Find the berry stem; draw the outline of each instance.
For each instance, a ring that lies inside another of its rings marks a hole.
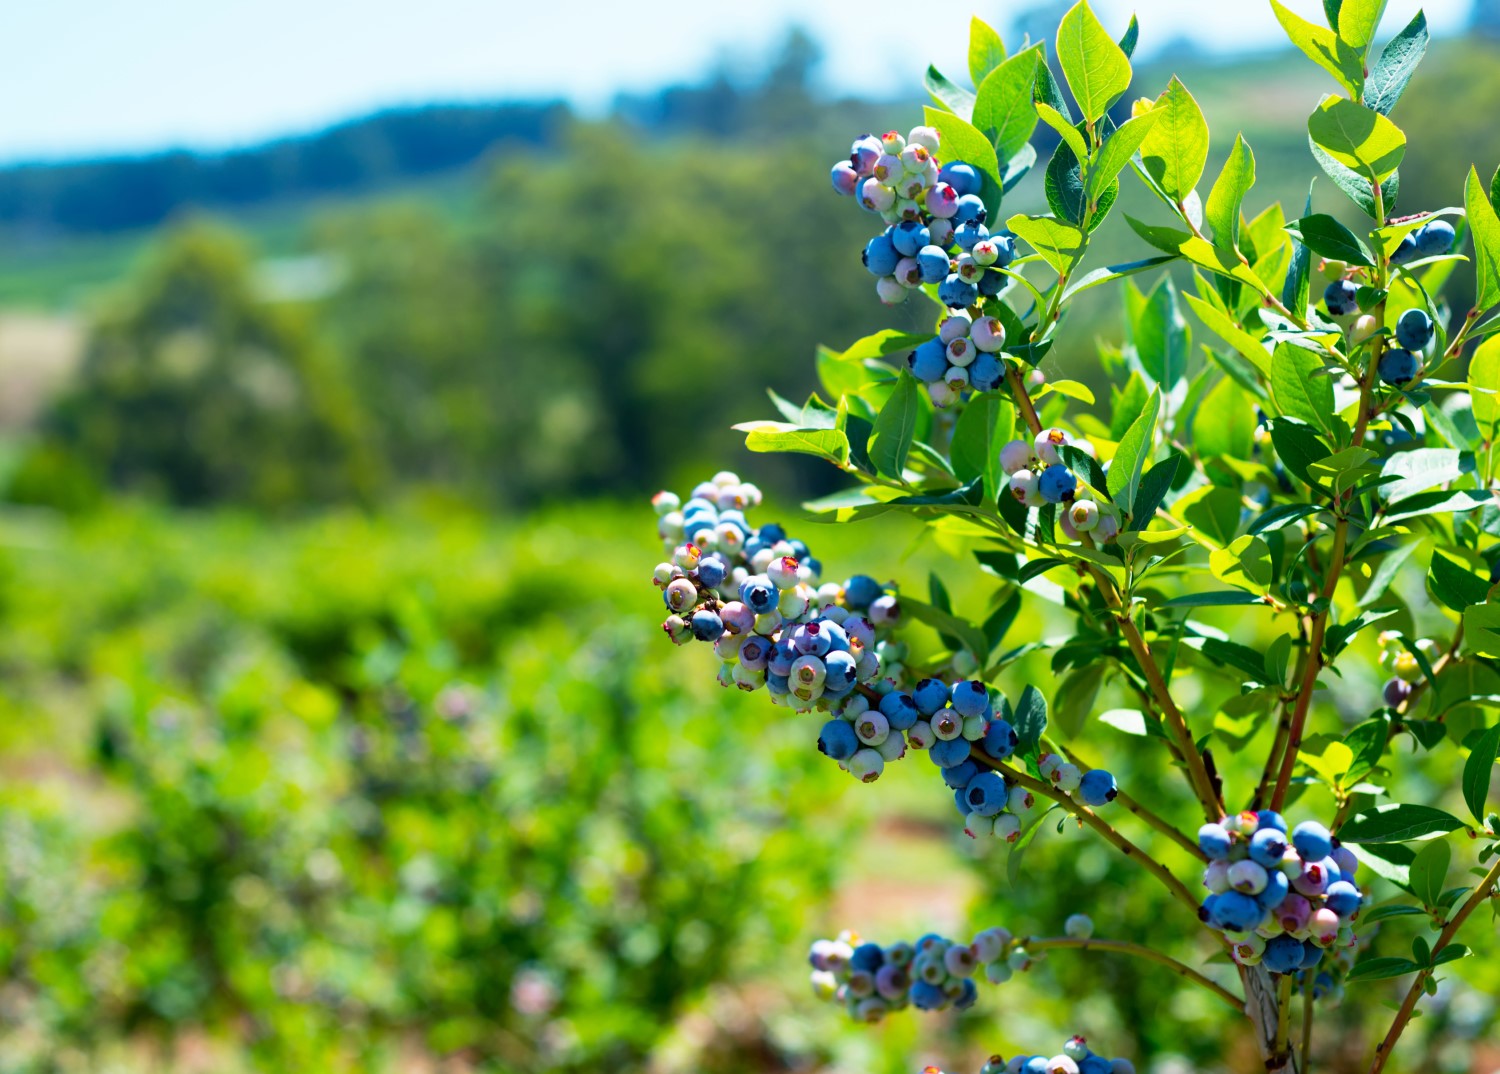
[[[1412,983],[1391,1027],[1383,1040],[1377,1047],[1369,1074],[1380,1074],[1394,1046],[1412,1017],[1417,1003],[1424,992],[1427,980],[1433,973],[1431,966],[1421,969]],[[1491,897],[1500,878],[1500,859],[1497,859],[1484,878],[1459,910],[1444,927],[1432,946],[1431,953],[1434,959],[1451,941],[1461,926],[1479,905]]]
[[[1313,1016],[1313,989],[1311,979],[1304,982],[1301,1026],[1300,1069],[1305,1072],[1309,1069]]]
[[[978,764],[997,770],[1013,783],[1017,783],[1057,803],[1083,823],[1092,828],[1128,857],[1137,861],[1160,881],[1174,897],[1197,916],[1200,903],[1188,890],[1176,876],[1087,807],[1076,801],[1047,782],[1033,777],[1002,762],[997,761],[978,749],[971,749],[971,756]]]
[[[1033,437],[1043,430],[1033,402],[1022,381],[1016,364],[1006,360],[1005,365],[1005,378],[1011,390],[1012,395]]]
[[[1285,1065],[1289,1057],[1289,1029],[1291,990],[1293,982],[1293,974],[1281,974],[1278,983],[1278,1017],[1273,1054],[1267,1065],[1269,1069],[1275,1069]]]
[[[1123,791],[1117,790],[1114,802],[1139,817],[1150,826],[1166,836],[1197,859],[1204,862],[1208,860],[1207,856],[1192,839],[1172,824]],[[1085,762],[1072,750],[1064,745],[1055,747],[1085,773],[1093,768]]]
[[[1150,960],[1211,991],[1238,1013],[1244,1013],[1244,1002],[1227,989],[1198,971],[1177,960],[1148,947],[1125,941],[1088,938],[1060,937],[1026,937],[1016,942],[1030,952],[1052,948],[1070,948],[1082,951],[1096,950],[1120,953]]]

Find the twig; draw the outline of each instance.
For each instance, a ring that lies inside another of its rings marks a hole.
[[[1030,951],[1052,948],[1071,948],[1083,951],[1094,950],[1108,951],[1140,957],[1157,963],[1209,990],[1239,1013],[1244,1013],[1244,1001],[1210,978],[1179,961],[1148,947],[1124,941],[1088,938],[1058,937],[1027,937],[1016,942]]]

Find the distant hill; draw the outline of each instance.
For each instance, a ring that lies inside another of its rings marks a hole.
[[[469,165],[502,145],[553,145],[572,116],[566,104],[554,102],[441,105],[384,111],[309,134],[224,153],[204,154],[181,151],[80,162],[22,165],[0,170],[0,226],[23,238],[119,232],[151,227],[184,208],[230,212],[275,201],[376,190]]]

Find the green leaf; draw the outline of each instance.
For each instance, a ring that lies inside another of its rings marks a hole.
[[[1241,209],[1244,198],[1255,182],[1255,163],[1253,153],[1241,134],[1237,134],[1235,141],[1205,204],[1204,221],[1212,228],[1215,245],[1239,248]]]
[[[1330,29],[1308,22],[1289,10],[1276,0],[1270,0],[1273,11],[1292,43],[1313,61],[1330,73],[1351,98],[1359,98],[1363,83],[1363,59],[1361,54],[1355,52]]]
[[[1500,167],[1497,167],[1496,171],[1492,177],[1489,192],[1489,200],[1492,207],[1500,215]]]
[[[914,437],[919,407],[919,393],[915,379],[909,373],[903,372],[898,380],[896,388],[877,416],[869,445],[869,455],[879,474],[890,478],[901,479]]]
[[[1226,377],[1221,379],[1203,399],[1194,416],[1192,444],[1201,459],[1226,457],[1243,460],[1250,458],[1254,447],[1255,411],[1253,404],[1235,382]]]
[[[1035,754],[1039,746],[1040,739],[1047,725],[1047,701],[1034,685],[1027,685],[1024,690],[1016,706],[1014,724],[1019,740],[1018,752],[1025,756],[1031,756]]]
[[[733,428],[747,433],[746,446],[749,451],[760,453],[798,453],[815,455],[842,467],[848,464],[850,448],[845,432],[835,429],[800,427],[790,423],[767,421],[758,421],[738,424]]]
[[[1331,376],[1313,374],[1324,365],[1322,360],[1312,352],[1281,342],[1273,353],[1271,363],[1271,384],[1273,401],[1283,415],[1296,418],[1325,431],[1331,430],[1334,416],[1334,390]]]
[[[1446,606],[1461,613],[1469,606],[1484,603],[1488,597],[1489,585],[1487,581],[1475,575],[1466,567],[1439,551],[1434,551],[1430,565],[1429,586],[1434,596]]]
[[[1147,174],[1174,201],[1180,203],[1193,191],[1203,173],[1209,148],[1209,131],[1201,109],[1183,83],[1174,75],[1167,89],[1153,105],[1152,112],[1162,113],[1156,124],[1149,130],[1141,146],[1142,164]]]
[[[903,593],[901,597],[901,607],[904,614],[931,627],[943,636],[960,641],[977,660],[982,660],[987,656],[989,648],[983,634],[972,624],[934,605],[916,600]]]
[[[1055,722],[1066,736],[1073,737],[1081,731],[1091,712],[1103,682],[1106,665],[1103,661],[1095,661],[1087,666],[1070,672],[1062,681],[1054,697],[1053,712]]]
[[[1445,833],[1464,827],[1463,822],[1443,811],[1432,807],[1413,804],[1389,804],[1355,815],[1338,832],[1339,838],[1346,843],[1402,843]]]
[[[934,66],[928,66],[924,79],[925,87],[934,100],[940,103],[947,112],[966,120],[972,113],[974,102],[974,94],[952,82]]]
[[[1296,316],[1301,317],[1306,315],[1309,299],[1311,267],[1311,253],[1305,245],[1294,240],[1292,244],[1292,256],[1282,288],[1282,303]],[[1310,182],[1304,208],[1303,215],[1310,215],[1312,207],[1312,192],[1315,180]]]
[[[1090,196],[1096,200],[1128,164],[1160,117],[1160,113],[1149,112],[1129,120],[1121,126],[1105,141],[1097,159],[1089,170],[1087,183]]]
[[[1128,59],[1132,57],[1139,38],[1139,26],[1137,16],[1132,12],[1127,29],[1120,39],[1119,43],[1122,50]]]
[[[1038,100],[1035,105],[1038,116],[1058,133],[1062,140],[1072,151],[1077,161],[1086,160],[1089,154],[1088,146],[1082,133],[1068,119],[1047,103]]]
[[[1133,501],[1143,467],[1154,448],[1156,422],[1160,407],[1160,392],[1153,390],[1143,411],[1130,426],[1118,446],[1107,475],[1107,491],[1113,500],[1128,503]]]
[[[1145,305],[1134,319],[1131,329],[1132,342],[1141,365],[1147,374],[1167,391],[1171,391],[1184,375],[1191,346],[1191,336],[1178,306],[1176,288],[1169,276],[1164,275],[1148,297]]]
[[[1308,120],[1308,131],[1312,140],[1338,162],[1374,183],[1383,183],[1398,167],[1404,153],[1406,138],[1401,130],[1385,116],[1345,98],[1327,97]]]
[[[1371,180],[1340,163],[1314,142],[1309,136],[1309,149],[1324,172],[1367,216],[1377,221],[1381,219],[1381,210],[1388,215],[1391,208],[1395,203],[1399,189],[1399,172],[1393,173],[1382,185],[1382,205],[1376,206]]]
[[[1272,568],[1270,548],[1259,536],[1244,535],[1236,539],[1225,548],[1212,551],[1209,558],[1210,572],[1222,582],[1258,593],[1264,593],[1272,581]]]
[[[1128,88],[1131,78],[1131,65],[1124,52],[1108,33],[1091,10],[1086,0],[1080,1],[1064,15],[1058,29],[1055,45],[1060,65],[1085,119],[1090,122],[1096,122]]]
[[[1474,471],[1473,454],[1449,448],[1419,448],[1390,455],[1382,469],[1382,474],[1401,478],[1381,488],[1382,495],[1389,502],[1398,503],[1435,486],[1455,481],[1465,473]]]
[[[1491,202],[1476,170],[1471,166],[1465,189],[1465,202],[1468,222],[1475,250],[1476,294],[1474,308],[1483,310],[1500,303],[1500,217]]]
[[[1446,492],[1441,490],[1409,497],[1392,503],[1386,509],[1385,520],[1388,524],[1413,518],[1437,514],[1447,514],[1475,509],[1491,501],[1491,495],[1474,490],[1460,489]]]
[[[994,393],[987,393],[971,400],[956,423],[949,453],[956,477],[966,482],[978,478],[983,478],[986,502],[994,502],[1002,490],[1004,478],[999,472],[999,451],[1001,446],[1011,438],[1014,426],[1014,409]]]
[[[1405,975],[1423,968],[1416,963],[1406,958],[1394,957],[1378,957],[1367,959],[1355,965],[1346,980],[1350,981],[1386,979]]]
[[[1462,785],[1465,801],[1471,813],[1482,826],[1485,822],[1484,815],[1495,762],[1500,752],[1500,723],[1486,731],[1474,745],[1463,771]]]
[[[933,338],[932,333],[920,334],[907,333],[892,329],[885,329],[858,340],[838,355],[838,359],[845,362],[858,362],[866,359],[883,357],[893,353],[909,351]]]
[[[1444,840],[1433,840],[1421,849],[1411,863],[1409,873],[1411,889],[1425,906],[1435,907],[1444,889],[1444,884],[1451,862],[1451,849]]]
[[[1148,734],[1146,717],[1142,711],[1133,709],[1110,709],[1098,716],[1099,721],[1126,734],[1134,736],[1144,736]]]
[[[1171,599],[1161,604],[1162,608],[1232,606],[1264,604],[1264,598],[1241,590],[1225,590],[1191,594]]]
[[[1220,545],[1228,545],[1234,538],[1239,526],[1243,500],[1238,489],[1211,486],[1185,494],[1174,504],[1174,513]]]
[[[1270,422],[1273,445],[1279,458],[1288,471],[1308,485],[1317,484],[1308,470],[1310,465],[1332,454],[1309,425],[1282,417]]]
[[[980,83],[972,117],[973,126],[991,138],[1000,160],[1010,161],[1027,146],[1037,124],[1033,96],[1037,67],[1042,60],[1041,46],[1036,44],[999,65]]]
[[[1069,284],[1063,294],[1062,302],[1066,303],[1076,294],[1100,285],[1148,271],[1177,260],[1174,255],[1162,255],[1131,262],[1111,265],[1092,270]]]
[[[1287,231],[1313,251],[1326,258],[1371,267],[1375,264],[1373,256],[1364,242],[1334,217],[1324,214],[1314,214],[1289,223],[1284,227]]]
[[[971,17],[968,55],[968,66],[972,82],[976,87],[981,86],[986,77],[1006,60],[1007,53],[1001,35],[993,28],[977,16]]]
[[[1475,387],[1489,390],[1472,392],[1472,414],[1486,439],[1492,439],[1495,425],[1500,422],[1500,394],[1494,394],[1500,391],[1500,335],[1488,337],[1475,349],[1467,375],[1468,382]]]
[[[1031,217],[1016,214],[1007,221],[1007,227],[1031,246],[1059,273],[1065,273],[1082,255],[1085,242],[1084,233],[1078,228],[1051,217]]]
[[[1241,258],[1235,250],[1218,247],[1194,235],[1171,228],[1146,224],[1127,215],[1126,220],[1133,230],[1150,244],[1163,251],[1176,254],[1215,273],[1245,284],[1261,295],[1269,295],[1269,288]]]
[[[1233,322],[1227,315],[1206,301],[1194,295],[1184,294],[1184,298],[1202,322],[1213,332],[1233,347],[1235,351],[1245,358],[1263,375],[1269,377],[1271,369],[1271,356],[1256,338]],[[1203,415],[1203,407],[1199,407],[1199,416]],[[1202,454],[1201,441],[1198,446]]]
[[[1372,69],[1363,91],[1363,102],[1365,106],[1388,116],[1402,94],[1424,55],[1430,39],[1425,14],[1419,10],[1409,24],[1386,45]]]
[[[1130,506],[1130,516],[1129,531],[1142,531],[1150,524],[1174,481],[1184,456],[1175,452],[1145,472],[1140,481],[1139,488]]]
[[[1343,0],[1336,26],[1339,39],[1362,58],[1371,44],[1388,0]]]

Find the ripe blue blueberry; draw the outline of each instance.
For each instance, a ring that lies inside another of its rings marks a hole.
[[[870,604],[883,594],[883,588],[877,580],[867,575],[856,575],[847,580],[843,587],[845,606],[855,611],[863,611],[869,608]]]
[[[940,767],[947,768],[959,765],[969,758],[970,750],[970,743],[961,737],[956,737],[948,739],[940,739],[934,743],[929,752],[934,762]]]
[[[1287,832],[1287,823],[1281,814],[1273,810],[1266,809],[1259,811],[1256,815],[1258,829],[1274,829],[1283,833]]]
[[[1007,282],[1006,277],[1001,273],[990,269],[978,280],[978,285],[981,295],[987,297],[996,297],[1005,289]]]
[[[905,257],[913,257],[930,242],[930,231],[919,222],[904,221],[894,227],[890,238],[897,252]]]
[[[1083,775],[1079,788],[1079,796],[1086,805],[1093,807],[1101,806],[1113,800],[1118,793],[1115,777],[1108,771],[1101,769],[1093,769]]]
[[[1332,849],[1332,840],[1327,828],[1315,821],[1305,821],[1294,828],[1292,834],[1292,844],[1305,863],[1318,862],[1331,855]]]
[[[1447,254],[1451,250],[1456,234],[1452,225],[1441,219],[1430,221],[1415,233],[1416,243],[1422,258]]]
[[[990,237],[988,230],[982,223],[965,223],[955,229],[953,239],[960,249],[966,252],[979,242]]]
[[[921,714],[911,695],[904,692],[891,692],[882,697],[878,709],[890,721],[890,726],[897,730],[907,730],[917,722]]]
[[[1198,844],[1201,850],[1212,860],[1224,860],[1228,859],[1231,842],[1229,833],[1221,824],[1209,823],[1200,827],[1198,834]]]
[[[973,194],[965,194],[958,199],[955,213],[953,218],[957,225],[984,225],[987,218],[987,210],[981,198]]]
[[[724,633],[724,627],[720,616],[715,612],[706,608],[701,608],[694,613],[691,619],[690,624],[694,636],[700,641],[711,642],[717,641]]]
[[[1264,910],[1271,911],[1276,910],[1285,900],[1290,893],[1290,882],[1285,873],[1278,869],[1267,870],[1266,886],[1256,895],[1256,901]]]
[[[1274,937],[1267,941],[1263,957],[1263,963],[1271,972],[1284,974],[1292,972],[1300,967],[1304,954],[1302,942],[1286,934]]]
[[[1008,798],[1008,790],[1004,780],[998,773],[991,771],[984,771],[973,777],[966,787],[966,798],[972,812],[985,816],[994,816],[1003,810]]]
[[[776,608],[780,598],[779,590],[763,574],[747,578],[741,586],[739,593],[741,602],[758,615],[767,613]]]
[[[976,762],[970,758],[957,765],[943,768],[941,774],[945,784],[953,790],[964,790],[975,777],[982,771]],[[966,798],[961,803],[961,812],[969,812]]]
[[[1003,366],[994,354],[981,352],[968,369],[971,387],[978,391],[990,391],[998,388],[1004,377]]]
[[[833,188],[839,195],[852,196],[860,177],[850,160],[841,160],[831,167],[831,180]]]
[[[698,569],[698,579],[701,584],[711,589],[716,589],[722,585],[727,574],[727,568],[724,562],[716,556],[710,556],[700,561]]]
[[[1251,838],[1249,849],[1250,858],[1266,868],[1279,867],[1288,845],[1283,832],[1271,827],[1258,829]]]
[[[940,181],[949,184],[960,196],[980,194],[984,182],[979,172],[974,166],[962,161],[952,161],[942,166],[939,173]]]
[[[880,968],[884,961],[883,952],[879,945],[872,943],[865,943],[855,948],[849,959],[849,966],[854,969],[874,973]]]
[[[1040,475],[1038,481],[1038,490],[1047,503],[1059,503],[1075,492],[1078,480],[1066,466],[1059,463],[1047,467]]]
[[[916,260],[923,284],[940,283],[949,274],[951,266],[950,258],[946,250],[936,245],[926,245],[916,252]]]
[[[1358,312],[1356,297],[1358,288],[1351,280],[1335,280],[1328,284],[1324,292],[1324,303],[1329,314],[1334,317],[1344,317]]]
[[[1326,906],[1342,917],[1347,917],[1357,911],[1361,904],[1361,895],[1359,890],[1351,881],[1339,880],[1329,885],[1325,894]]]
[[[927,678],[918,683],[912,694],[916,707],[923,716],[930,716],[947,705],[949,697],[949,687],[939,679]]]
[[[1396,337],[1402,347],[1414,351],[1419,351],[1425,348],[1432,339],[1434,332],[1434,325],[1432,319],[1425,311],[1414,308],[1406,311],[1397,322]]]
[[[979,298],[977,289],[955,273],[947,276],[939,286],[938,295],[940,301],[951,308],[958,309],[973,305]]]
[[[852,725],[841,719],[829,720],[822,728],[818,740],[818,747],[821,752],[836,761],[848,760],[859,749],[860,743]]]
[[[1409,233],[1402,238],[1397,247],[1392,253],[1390,259],[1392,264],[1398,266],[1407,264],[1418,259],[1421,255],[1415,233]]]
[[[961,717],[981,716],[989,706],[988,692],[984,683],[976,680],[955,683],[951,690],[951,704]]]
[[[1013,755],[1019,743],[1018,734],[1008,721],[998,718],[990,721],[980,746],[986,754],[998,760],[1005,760]]]
[[[1213,914],[1224,931],[1239,932],[1249,931],[1257,926],[1264,914],[1263,910],[1252,896],[1232,890],[1217,895]]]
[[[832,694],[844,692],[853,687],[857,681],[857,659],[846,651],[830,652],[824,659],[826,674],[825,692]]]
[[[882,233],[870,239],[865,248],[862,257],[863,264],[871,274],[880,277],[890,276],[894,271],[901,257],[895,246],[890,233]]]
[[[926,382],[941,380],[948,366],[946,349],[941,340],[934,338],[918,346],[908,357],[908,368],[918,380]]]
[[[1382,382],[1392,386],[1398,387],[1408,384],[1416,378],[1420,370],[1421,360],[1412,351],[1404,349],[1394,349],[1386,351],[1382,356],[1376,370]]]

